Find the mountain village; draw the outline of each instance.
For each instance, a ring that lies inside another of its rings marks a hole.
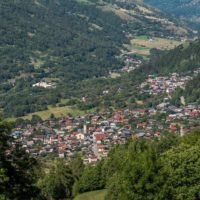
[[[193,129],[200,127],[200,105],[193,103],[186,105],[183,97],[181,106],[179,107],[174,106],[170,101],[171,95],[178,87],[184,89],[185,85],[189,81],[199,73],[200,69],[197,69],[185,77],[173,72],[170,76],[161,76],[149,75],[145,81],[139,87],[141,94],[147,93],[154,96],[164,95],[163,102],[161,102],[156,106],[144,109],[130,109],[111,111],[97,112],[91,113],[85,116],[64,116],[58,119],[51,117],[47,120],[40,120],[34,123],[30,123],[16,126],[11,135],[16,139],[14,143],[19,143],[31,154],[36,157],[46,158],[47,157],[53,159],[58,157],[62,158],[66,157],[70,160],[80,153],[84,160],[84,164],[94,164],[103,158],[108,156],[108,152],[113,146],[126,143],[128,140],[132,140],[142,138],[150,139],[162,137],[162,133],[169,132],[183,136]]]
[[[129,140],[141,138],[151,139],[154,138],[160,138],[162,133],[166,131],[172,132],[174,134],[179,134],[183,135],[200,126],[199,122],[200,120],[200,106],[195,104],[190,104],[186,106],[176,107],[167,102],[160,104],[155,108],[127,110],[108,112],[94,113],[84,117],[76,116],[77,117],[68,116],[58,119],[53,118],[33,124],[22,125],[15,128],[12,134],[16,140],[15,143],[20,142],[26,150],[34,156],[39,157],[45,157],[47,156],[51,158],[61,157],[66,157],[70,159],[80,153],[83,156],[85,164],[91,163],[95,163],[102,158],[108,156],[108,152],[113,146],[124,143]]]

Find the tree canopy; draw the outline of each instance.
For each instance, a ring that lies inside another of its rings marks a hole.
[[[36,177],[35,169],[37,166],[37,161],[29,156],[21,146],[17,144],[12,146],[13,139],[10,135],[11,128],[11,124],[4,122],[0,119],[0,184],[0,194],[6,199],[14,199],[18,200],[23,199],[31,199],[36,197],[41,191],[34,185],[36,182]]]

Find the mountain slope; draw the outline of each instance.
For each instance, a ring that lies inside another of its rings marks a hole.
[[[8,1],[0,3],[1,13],[1,33],[0,37],[1,53],[1,63],[3,72],[0,79],[14,78],[15,74],[8,74],[12,77],[6,77],[7,70],[16,71],[18,76],[23,72],[30,73],[34,70],[35,74],[43,72],[46,76],[61,77],[64,75],[67,80],[79,79],[83,79],[89,76],[101,75],[105,68],[109,68],[113,64],[118,64],[113,57],[117,52],[117,48],[126,41],[121,29],[122,20],[118,17],[111,13],[104,12],[92,5],[81,5],[73,1],[37,1],[33,0],[29,2],[25,1]],[[86,64],[95,67],[95,71],[90,68],[91,72],[87,72]],[[82,77],[76,76],[80,69],[82,69]],[[107,56],[111,58],[108,61]],[[99,15],[102,17],[97,17]]]
[[[93,0],[89,1],[61,0],[31,0],[29,1],[23,0],[0,1],[0,18],[1,16],[0,28],[0,108],[4,110],[6,115],[22,116],[24,114],[46,109],[49,104],[55,104],[59,102],[61,98],[66,97],[67,90],[64,92],[60,89],[67,86],[70,91],[71,85],[79,81],[90,78],[103,76],[108,74],[110,70],[119,68],[123,66],[123,60],[119,59],[120,52],[133,36],[138,35],[143,35],[180,38],[181,37],[189,37],[190,31],[184,27],[173,18],[166,15],[161,12],[148,7],[136,1],[129,3],[121,1],[103,1]],[[43,80],[55,84],[56,88],[47,89],[32,87],[35,84]]]
[[[117,15],[124,20],[128,21],[128,30],[130,33],[141,34],[147,34],[153,36],[161,36],[161,35],[166,37],[170,35],[177,36],[182,36],[187,35],[189,30],[187,29],[181,24],[171,16],[156,9],[150,7],[144,4],[140,1],[106,0],[102,4],[101,2],[100,7],[104,10],[105,10],[113,12]]]
[[[149,4],[153,6],[173,14],[179,17],[187,22],[187,24],[191,26],[191,27],[195,27],[200,28],[200,1],[198,0],[158,0],[144,0],[144,2]]]

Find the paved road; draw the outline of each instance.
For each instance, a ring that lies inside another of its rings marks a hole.
[[[94,155],[100,160],[101,158],[97,148],[96,141],[93,141],[93,147],[92,147]]]

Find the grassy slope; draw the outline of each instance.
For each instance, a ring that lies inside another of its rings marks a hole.
[[[80,195],[79,195],[73,200],[104,200],[106,194],[106,190],[98,190],[100,191],[96,191],[84,193]]]

